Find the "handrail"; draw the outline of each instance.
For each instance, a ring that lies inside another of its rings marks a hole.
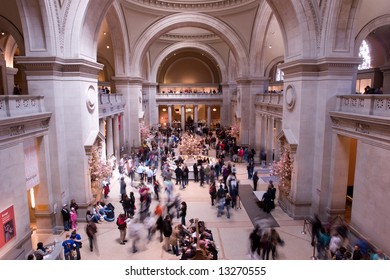
[[[312,226],[312,220],[308,217],[307,216],[304,220],[303,229],[301,233],[303,234],[307,234],[305,233],[309,232],[311,239],[311,240],[315,240],[313,241],[316,242],[315,239],[313,239]],[[316,243],[311,244],[313,248],[313,253],[311,257],[312,259],[316,259],[315,253],[316,249]]]

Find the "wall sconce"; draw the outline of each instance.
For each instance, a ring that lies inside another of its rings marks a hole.
[[[161,110],[165,112],[166,110],[166,108],[164,108]]]
[[[211,109],[215,112],[218,110],[215,108]]]

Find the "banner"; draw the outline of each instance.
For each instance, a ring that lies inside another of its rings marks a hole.
[[[0,223],[0,248],[2,247],[8,242],[13,239],[16,235],[15,219],[14,214],[14,208],[15,207],[11,206],[5,210],[1,212],[0,217],[1,218]]]

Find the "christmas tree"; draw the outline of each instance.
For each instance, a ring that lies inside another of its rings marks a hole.
[[[100,201],[101,197],[102,189],[101,184],[103,180],[107,180],[112,174],[112,169],[110,165],[109,165],[107,161],[101,158],[101,146],[93,145],[91,151],[91,155],[89,159],[89,169],[91,180],[92,195],[93,195],[96,201]]]
[[[200,136],[192,134],[187,133],[182,136],[182,138],[180,143],[178,146],[179,152],[181,155],[185,155],[192,156],[201,154],[203,147],[203,140]]]
[[[293,161],[291,157],[291,153],[288,144],[284,144],[282,147],[281,152],[280,161],[276,162],[273,163],[270,176],[278,176],[279,178],[279,187],[280,191],[284,192],[288,195],[290,191],[291,186],[291,182],[293,167]]]

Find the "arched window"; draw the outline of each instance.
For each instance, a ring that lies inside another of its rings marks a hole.
[[[278,67],[281,63],[280,62],[277,66],[276,72],[275,81],[283,81],[284,79],[284,72]]]
[[[365,40],[363,40],[359,50],[359,57],[362,57],[363,59],[363,63],[358,66],[358,70],[368,69],[371,68],[371,58],[369,46]]]

